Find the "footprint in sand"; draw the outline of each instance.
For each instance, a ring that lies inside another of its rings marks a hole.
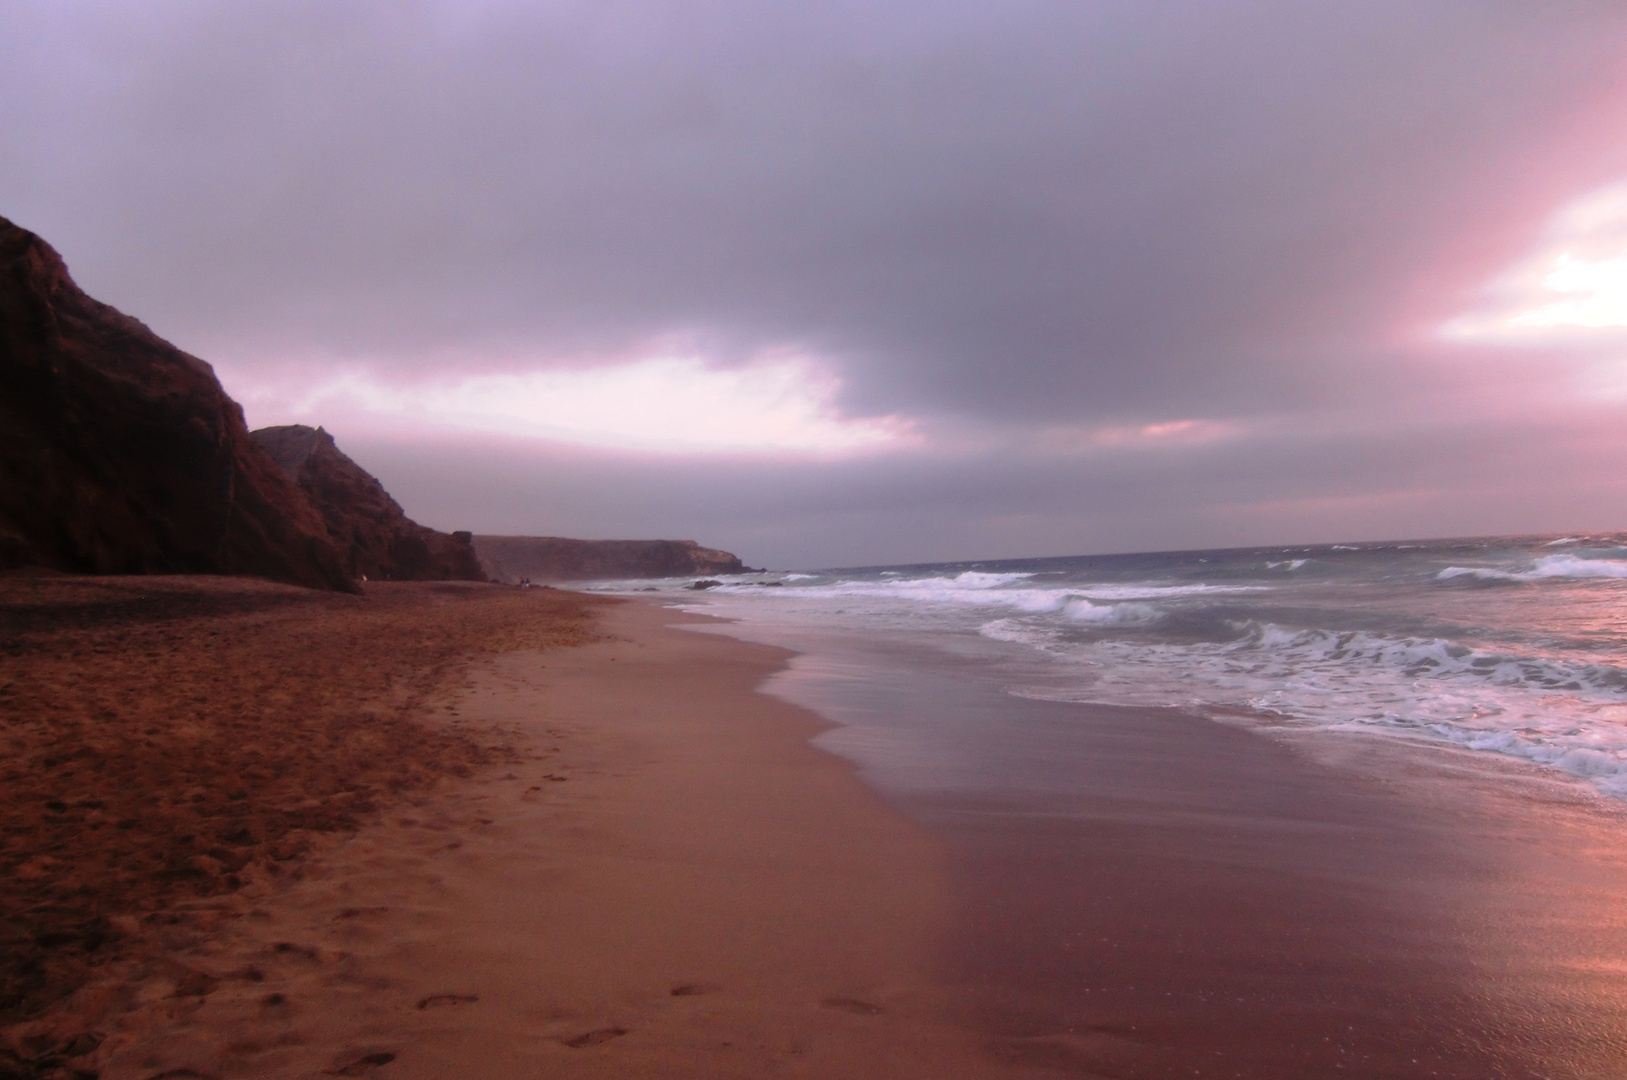
[[[821,1003],[823,1007],[847,1012],[859,1015],[878,1015],[885,1011],[882,1007],[853,998],[843,997],[833,997],[824,999]]]
[[[670,996],[676,997],[697,996],[718,992],[719,987],[704,983],[685,983],[674,986],[670,991]]]
[[[626,1029],[615,1027],[610,1027],[592,1030],[576,1036],[559,1040],[566,1046],[573,1048],[582,1048],[599,1045],[628,1033]]]
[[[388,1064],[396,1059],[396,1054],[388,1052],[376,1052],[361,1057],[338,1069],[328,1072],[327,1075],[344,1076],[352,1077],[365,1075],[373,1069]]]
[[[106,1037],[96,1032],[85,1032],[76,1036],[62,1045],[53,1054],[64,1059],[70,1059],[87,1055],[98,1049]]]
[[[205,972],[197,970],[189,970],[177,980],[173,993],[174,997],[205,997],[214,991],[220,980]]]
[[[441,993],[428,996],[417,1002],[416,1009],[423,1010],[437,1007],[473,1003],[478,1001],[478,996],[470,994]]]

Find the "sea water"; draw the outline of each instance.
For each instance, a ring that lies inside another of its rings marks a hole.
[[[972,669],[1013,696],[1070,702],[1176,707],[1227,722],[1375,732],[1509,755],[1566,773],[1614,797],[1627,798],[1627,534],[1344,544],[876,567],[726,576],[705,591],[692,590],[693,579],[596,584],[605,591],[654,591],[697,611],[734,619],[745,633],[786,644],[819,639],[925,648]]]

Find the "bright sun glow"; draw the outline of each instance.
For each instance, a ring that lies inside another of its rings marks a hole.
[[[1487,290],[1494,301],[1488,308],[1453,319],[1441,328],[1443,336],[1458,340],[1511,344],[1537,344],[1600,331],[1627,328],[1627,184],[1619,184],[1582,198],[1558,214],[1550,224],[1548,240],[1537,253],[1504,275]]]
[[[1548,273],[1542,278],[1542,285],[1548,292],[1562,297],[1509,317],[1508,325],[1512,327],[1552,327],[1569,326],[1595,328],[1627,326],[1627,252],[1604,260],[1584,260],[1566,251],[1554,258]]]
[[[360,423],[375,429],[426,425],[600,446],[665,451],[843,453],[882,449],[915,441],[911,423],[896,416],[852,418],[842,416],[835,404],[841,381],[804,356],[781,351],[736,368],[711,368],[698,358],[665,356],[597,367],[480,375],[420,382],[386,382],[368,373],[350,372],[292,396],[265,385],[248,388],[244,396],[258,422]]]

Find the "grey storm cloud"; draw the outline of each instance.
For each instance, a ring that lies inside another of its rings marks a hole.
[[[472,371],[615,356],[656,335],[686,335],[717,363],[738,362],[769,346],[794,345],[826,358],[843,379],[846,412],[939,418],[987,428],[1283,415],[1335,408],[1422,415],[1466,409],[1463,370],[1421,360],[1419,330],[1459,312],[1479,286],[1528,251],[1556,205],[1627,174],[1622,78],[1627,12],[1617,0],[1529,3],[1464,0],[1104,2],[570,2],[11,3],[0,15],[0,211],[52,240],[87,288],[207,358],[270,366],[356,356],[405,374],[455,362]],[[1013,489],[1014,459],[980,466],[960,508]],[[1487,361],[1478,392],[1517,393],[1521,377]],[[1136,497],[1101,474],[1094,493],[1120,507]],[[822,474],[858,499],[856,464]],[[1267,489],[1278,465],[1233,459]],[[740,473],[745,489],[768,492],[765,467]]]
[[[1342,366],[1314,362],[1330,343],[1353,355],[1418,301],[1415,267],[1440,268],[1435,292],[1463,291],[1496,264],[1453,265],[1465,240],[1508,257],[1581,170],[1621,168],[1619,146],[1559,146],[1568,175],[1551,176],[1555,128],[1620,73],[1621,5],[1473,3],[776,3],[41,5],[9,18],[5,88],[7,196],[19,218],[89,257],[73,264],[199,347],[250,340],[267,352],[321,348],[411,357],[482,339],[526,355],[587,354],[667,331],[699,333],[722,355],[782,341],[807,345],[841,362],[858,406],[1050,416],[1259,406],[1259,393],[1314,397]]]

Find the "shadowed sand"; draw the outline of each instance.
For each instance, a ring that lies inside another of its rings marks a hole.
[[[366,820],[378,807],[448,776],[465,776],[493,759],[493,750],[450,725],[429,728],[417,721],[428,701],[455,688],[469,658],[519,647],[563,644],[591,637],[586,599],[550,591],[530,594],[466,584],[378,585],[364,598],[241,578],[91,578],[50,576],[0,578],[0,813],[0,1027],[49,1007],[81,982],[86,972],[130,951],[149,929],[172,919],[172,905],[298,874],[304,852]]]
[[[350,839],[311,855],[298,883],[255,886],[182,904],[189,922],[164,963],[121,973],[131,1010],[108,1017],[99,1049],[76,1061],[99,1069],[103,1078],[371,1075],[394,1078],[463,1076],[672,1077],[1022,1075],[981,1054],[976,1034],[942,1022],[949,1011],[931,976],[949,914],[943,854],[936,842],[865,789],[844,762],[806,745],[823,721],[753,690],[787,655],[780,650],[665,627],[680,615],[630,602],[600,609],[607,640],[568,649],[514,651],[483,662],[441,717],[509,744],[508,760],[466,782],[409,795]]]

